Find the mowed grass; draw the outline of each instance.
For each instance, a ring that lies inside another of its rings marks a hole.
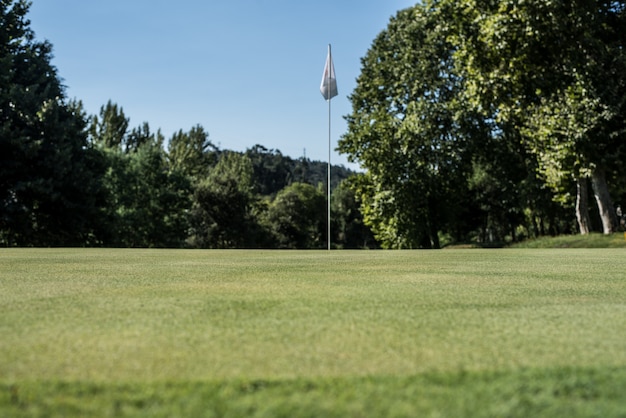
[[[4,249],[0,251],[0,416],[208,416],[326,417],[499,416],[626,416],[626,252],[622,249],[379,251],[218,251],[90,249]]]
[[[516,248],[626,248],[626,232],[616,232],[618,233],[608,234],[593,233],[585,235],[576,234],[572,235],[564,235],[552,237],[543,237],[535,239],[531,239],[512,245]]]

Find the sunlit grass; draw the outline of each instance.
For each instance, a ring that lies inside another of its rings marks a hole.
[[[310,416],[377,416],[410,416],[416,411],[437,415],[501,416],[526,403],[524,411],[552,416],[558,405],[578,405],[561,416],[586,416],[592,405],[610,415],[626,405],[613,391],[626,388],[626,253],[621,249],[541,250],[347,251],[220,251],[67,249],[7,249],[0,252],[0,414],[31,416],[47,410],[53,415],[118,415],[138,413],[157,416],[236,416],[245,408],[250,416]],[[563,385],[575,385],[573,398],[558,396]]]
[[[544,237],[525,241],[513,246],[517,248],[626,248],[626,232],[619,232],[611,234],[606,234],[594,233],[586,235],[564,235],[553,237]]]

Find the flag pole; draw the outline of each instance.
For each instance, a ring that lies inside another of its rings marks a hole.
[[[328,47],[328,52],[320,89],[323,96],[328,102],[328,157],[327,190],[327,247],[330,252],[331,248],[331,151],[332,147],[331,134],[331,99],[338,94],[337,86],[334,71],[334,66],[332,62],[331,45],[329,42]]]
[[[327,182],[327,212],[328,226],[327,233],[328,251],[332,250],[331,249],[331,98],[329,98],[328,103],[328,159]],[[331,45],[329,44],[328,48],[329,56],[331,56]],[[330,70],[329,73],[329,84],[330,86]]]

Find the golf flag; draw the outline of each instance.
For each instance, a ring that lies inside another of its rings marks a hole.
[[[327,100],[329,100],[338,95],[338,91],[334,67],[332,59],[330,44],[328,48],[328,53],[324,69],[323,77],[321,83],[320,90],[323,97]]]

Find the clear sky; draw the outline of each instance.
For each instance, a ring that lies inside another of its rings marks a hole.
[[[331,43],[339,93],[331,102],[332,163],[355,167],[333,149],[347,128],[343,117],[352,111],[348,97],[354,89],[361,65],[360,61],[376,36],[387,26],[389,18],[399,10],[415,4],[416,0],[181,0],[33,0],[29,16],[36,38],[49,40],[54,46],[54,63],[67,89],[68,97],[82,100],[88,113],[96,114],[109,99],[122,107],[133,128],[147,121],[154,132],[160,128],[167,140],[179,129],[186,131],[200,123],[209,134],[210,140],[222,149],[242,151],[259,144],[297,159],[305,154],[310,159],[324,161],[328,160],[328,107],[319,90],[328,44]]]

